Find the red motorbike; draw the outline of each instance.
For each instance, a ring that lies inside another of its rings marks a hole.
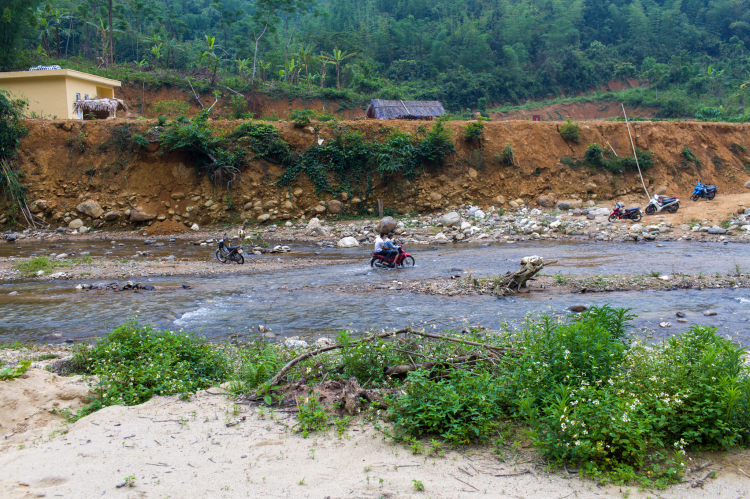
[[[625,209],[623,203],[617,202],[613,211],[608,218],[609,222],[612,222],[619,219],[629,219],[633,220],[637,222],[642,219],[642,214],[639,207],[629,208]]]
[[[391,264],[402,267],[413,267],[415,264],[415,260],[413,256],[404,251],[401,245],[397,246],[398,253],[390,258],[387,263],[384,256],[379,254],[371,253],[371,257],[370,266],[376,268],[386,268],[391,266]]]

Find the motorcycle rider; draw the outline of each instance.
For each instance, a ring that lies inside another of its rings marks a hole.
[[[398,255],[398,248],[393,242],[391,238],[394,237],[394,233],[389,233],[384,240],[384,246],[383,244],[384,249],[389,250],[391,250],[392,254],[396,256]],[[394,258],[394,262],[395,264],[395,260]]]
[[[379,236],[375,239],[374,254],[383,256],[385,260],[385,263],[391,267],[395,267],[395,263],[388,261],[396,252],[385,248],[385,244],[384,237],[387,235],[382,231]],[[393,246],[391,242],[389,241],[390,245]]]

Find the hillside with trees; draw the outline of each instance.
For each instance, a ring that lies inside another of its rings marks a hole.
[[[49,0],[8,1],[0,24],[0,62],[3,70],[24,69],[34,64],[54,64],[151,84],[185,85],[185,75],[194,75],[204,90],[222,86],[245,92],[254,88],[280,97],[322,93],[333,97],[440,100],[454,113],[524,105],[543,99],[565,100],[600,90],[607,81],[637,80],[636,88],[619,93],[606,93],[598,97],[656,108],[659,116],[738,121],[749,120],[750,71],[750,0],[317,0]]]

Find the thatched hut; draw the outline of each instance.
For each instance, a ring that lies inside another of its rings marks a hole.
[[[442,104],[438,101],[411,101],[372,99],[366,113],[367,119],[405,119],[430,120],[443,115],[445,111]]]
[[[73,110],[83,116],[83,119],[90,119],[94,116],[99,119],[117,118],[117,110],[128,111],[126,104],[122,100],[113,98],[98,98],[87,100],[78,100],[73,102]]]

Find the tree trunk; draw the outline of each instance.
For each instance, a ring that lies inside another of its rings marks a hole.
[[[256,73],[257,58],[258,46],[259,41],[265,32],[268,26],[269,21],[267,19],[263,29],[259,35],[255,37],[255,43],[253,63],[253,71],[251,81],[251,86],[253,85]]]
[[[323,62],[321,70],[321,80],[320,85],[321,89],[325,88],[326,65],[326,64],[327,63]]]
[[[499,278],[492,294],[498,296],[504,296],[520,292],[520,288],[525,288],[527,281],[531,279],[540,271],[544,268],[545,263],[542,257],[536,256],[530,256],[521,259],[521,269],[516,272],[508,272],[501,278]]]
[[[336,65],[336,69],[337,85],[337,90],[341,91],[340,90],[340,65],[337,61]]]
[[[113,50],[113,21],[112,17],[113,7],[113,0],[109,0],[108,5],[109,30],[109,61],[110,65],[114,65]]]
[[[59,59],[60,57],[60,47],[59,28],[59,23],[58,25],[55,30],[56,30],[56,54]]]

